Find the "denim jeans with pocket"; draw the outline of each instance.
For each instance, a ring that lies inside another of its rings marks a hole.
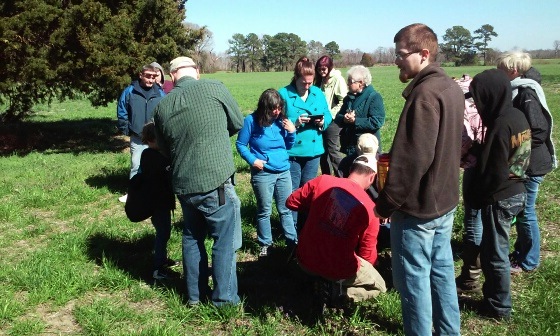
[[[432,335],[432,326],[436,335],[460,335],[460,315],[455,282],[454,265],[451,243],[451,234],[455,209],[440,217],[433,219],[423,219],[412,216],[397,210],[391,217],[391,237],[393,279],[395,287],[400,294],[404,328],[405,335]]]
[[[133,177],[138,172],[140,165],[141,155],[144,149],[148,148],[148,145],[143,144],[140,136],[134,134],[130,134],[130,144],[131,164],[131,168],[129,176],[129,179]]]
[[[294,191],[302,186],[309,181],[316,177],[317,177],[320,161],[320,155],[313,157],[289,157],[290,167],[290,172],[292,183],[292,191]],[[294,224],[296,228],[301,229],[305,221],[306,214],[299,214],[295,211],[292,211]],[[298,227],[298,222],[300,227]]]
[[[536,201],[540,184],[544,181],[544,176],[530,176],[524,182],[527,194],[527,199],[525,205],[525,209],[517,216],[516,227],[518,236],[514,246],[515,248],[513,257],[522,268],[524,270],[531,271],[537,268],[540,262],[540,232],[536,210]]]
[[[297,243],[297,235],[292,215],[292,211],[286,207],[286,200],[291,193],[292,189],[291,177],[289,170],[279,173],[268,172],[263,170],[251,169],[251,183],[257,202],[257,213],[256,217],[257,227],[257,238],[261,246],[268,246],[272,245],[273,241],[271,230],[271,224],[272,202],[274,198],[287,245],[292,246]]]
[[[206,193],[178,195],[183,212],[184,224],[182,242],[183,265],[189,304],[197,304],[209,294],[208,277],[209,273],[208,258],[204,243],[207,235],[213,240],[212,251],[212,271],[213,289],[211,299],[214,306],[221,306],[225,304],[239,304],[238,288],[236,268],[236,251],[241,247],[242,241],[240,206],[240,201],[229,178],[224,184],[224,204],[220,205],[219,188]]]
[[[483,293],[484,297],[483,302],[484,308],[491,314],[498,317],[509,318],[511,314],[512,306],[510,287],[511,282],[510,273],[509,248],[509,234],[513,218],[519,214],[523,209],[525,205],[526,197],[526,193],[522,193],[486,206],[482,210],[483,232],[481,247],[481,257],[480,255],[482,269],[485,279],[483,286]]]

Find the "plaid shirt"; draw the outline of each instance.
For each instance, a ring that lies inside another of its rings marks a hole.
[[[156,107],[154,114],[159,146],[162,151],[172,159],[172,177],[174,193],[181,195],[193,193],[204,193],[214,190],[227,180],[235,171],[230,137],[239,131],[243,125],[243,116],[237,104],[223,83],[217,81],[204,79],[198,80],[187,76],[180,79],[174,88]]]

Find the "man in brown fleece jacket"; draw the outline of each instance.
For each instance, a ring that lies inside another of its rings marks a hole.
[[[391,218],[391,243],[394,286],[400,292],[405,335],[432,335],[432,326],[436,335],[460,335],[460,316],[455,285],[453,258],[450,242],[454,213],[459,200],[459,171],[461,148],[461,135],[463,124],[464,96],[461,90],[435,62],[438,50],[437,35],[424,24],[412,24],[400,30],[394,38],[396,55],[395,63],[400,69],[399,79],[404,83],[412,80],[402,93],[406,101],[399,120],[391,151],[390,167],[386,183],[377,200],[376,213],[381,218]]]

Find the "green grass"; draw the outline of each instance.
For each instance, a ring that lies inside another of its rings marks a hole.
[[[33,116],[19,125],[0,125],[0,281],[0,335],[287,335],[398,335],[403,333],[399,296],[393,289],[374,300],[360,304],[355,311],[346,312],[330,311],[322,322],[318,322],[309,315],[308,296],[297,269],[284,265],[281,258],[263,262],[256,261],[256,235],[252,220],[255,213],[255,200],[249,182],[248,165],[235,153],[238,184],[236,188],[242,202],[243,244],[238,257],[239,288],[244,301],[242,307],[217,309],[209,305],[187,307],[185,300],[185,287],[182,280],[154,283],[151,279],[152,248],[154,232],[150,222],[132,223],[127,220],[122,205],[116,200],[126,189],[130,157],[126,139],[116,134],[115,104],[103,108],[93,109],[85,99],[36,107]],[[560,298],[560,241],[557,221],[560,211],[559,193],[560,174],[556,171],[546,176],[537,203],[542,230],[543,263],[538,272],[513,278],[514,319],[510,324],[499,324],[479,318],[471,307],[478,298],[462,305],[462,333],[468,335],[559,335]],[[231,91],[246,115],[253,111],[261,92],[270,87],[279,88],[290,82],[292,73],[221,73],[205,76],[223,81]],[[384,97],[388,121],[382,130],[383,149],[389,149],[404,100],[400,95],[406,84],[399,83],[397,68],[392,67],[372,67],[373,85]],[[554,59],[536,65],[543,75],[543,86],[556,120],[560,120],[560,68]],[[179,207],[175,213],[169,249],[170,257],[181,258],[181,212]],[[474,75],[488,67],[452,67],[444,69],[451,76]],[[458,255],[460,246],[462,212],[459,208],[454,224],[453,243]],[[278,226],[278,215],[273,213],[273,225]],[[276,240],[281,245],[280,233],[275,231]],[[555,138],[560,138],[556,125]]]

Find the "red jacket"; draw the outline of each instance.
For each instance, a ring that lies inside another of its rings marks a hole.
[[[296,211],[304,211],[309,213],[307,219],[298,239],[297,255],[298,261],[303,268],[313,273],[332,280],[346,279],[356,275],[360,264],[357,255],[375,265],[377,258],[377,252],[376,248],[379,229],[379,220],[373,214],[374,203],[364,190],[355,182],[347,178],[339,178],[328,175],[322,175],[305,184],[290,195],[286,202],[287,207]]]

